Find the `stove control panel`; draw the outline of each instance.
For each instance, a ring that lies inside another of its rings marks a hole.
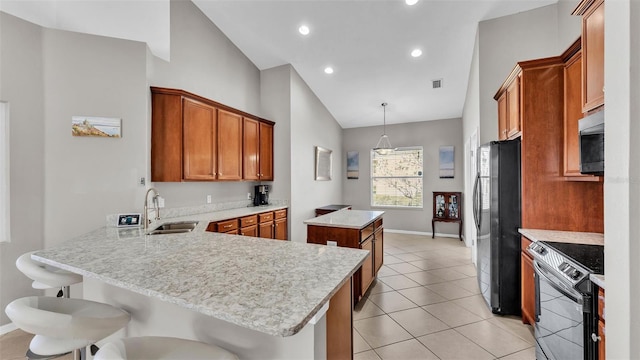
[[[533,256],[535,260],[544,264],[551,270],[556,273],[558,277],[563,278],[577,288],[583,283],[585,279],[588,279],[589,271],[578,265],[574,262],[546,244],[541,242],[535,242],[530,244],[527,250]]]
[[[584,274],[566,261],[561,263],[558,267],[559,270],[574,280],[577,280]]]

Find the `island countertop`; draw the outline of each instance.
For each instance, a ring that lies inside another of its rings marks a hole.
[[[336,211],[314,218],[304,221],[305,224],[309,225],[331,227],[335,227],[359,229],[364,227],[380,217],[384,214],[384,211],[347,210],[347,209]]]
[[[124,229],[105,227],[70,240],[56,247],[36,252],[33,256],[35,260],[147,296],[156,298],[237,325],[274,336],[291,336],[300,331],[354,273],[366,258],[368,251],[345,248],[205,232],[207,221],[200,221],[195,230],[189,233],[166,235],[146,235],[140,228]]]

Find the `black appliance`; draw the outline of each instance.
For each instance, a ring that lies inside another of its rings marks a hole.
[[[473,211],[477,232],[477,274],[479,287],[486,302],[493,313],[507,315],[521,315],[521,295],[520,264],[521,242],[518,230],[521,225],[520,168],[520,139],[507,141],[493,142],[480,146],[478,153],[478,172],[475,182],[473,196]]]
[[[536,360],[597,359],[597,338],[592,340],[592,334],[597,333],[596,306],[597,292],[589,277],[590,273],[604,274],[604,247],[600,245],[590,245],[539,241],[531,244],[527,250],[534,258],[536,297],[536,321],[534,326],[536,343]]]
[[[579,120],[579,138],[580,160],[580,172],[583,174],[600,175],[604,175],[604,111],[600,111]]]
[[[254,195],[253,202],[254,206],[267,205],[269,204],[269,186],[267,185],[256,185],[254,188]]]

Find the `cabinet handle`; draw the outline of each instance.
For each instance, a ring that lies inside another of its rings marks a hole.
[[[597,342],[601,340],[601,336],[599,336],[594,333],[592,333],[591,336],[591,338],[593,342]]]
[[[230,228],[233,226],[231,225],[225,225],[224,228]]]

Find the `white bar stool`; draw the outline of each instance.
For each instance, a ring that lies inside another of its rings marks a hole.
[[[31,286],[36,289],[41,289],[62,288],[63,297],[69,298],[69,286],[84,281],[81,275],[69,272],[64,270],[52,268],[47,268],[46,265],[32,259],[31,256],[35,251],[22,254],[16,261],[16,267],[24,274],[33,281]]]
[[[145,360],[149,359],[164,360],[202,359],[217,360],[238,360],[236,355],[220,347],[196,341],[170,337],[153,337],[141,337],[127,338],[108,343],[101,347],[94,357],[94,360]]]
[[[16,326],[26,332],[37,335],[31,341],[29,348],[33,354],[27,353],[28,358],[52,356],[66,353],[78,349],[82,349],[112,334],[126,325],[131,316],[126,312],[110,305],[87,300],[38,296],[32,296],[17,299],[7,305],[5,309],[6,314]]]

